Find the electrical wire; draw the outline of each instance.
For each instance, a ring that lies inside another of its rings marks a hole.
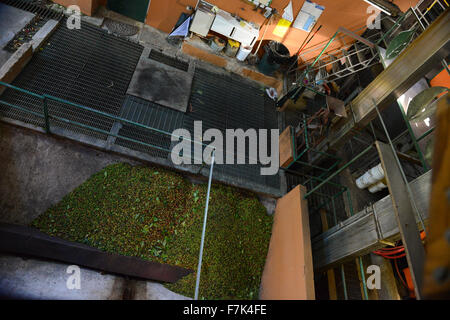
[[[397,245],[397,243],[394,247],[386,248],[382,248],[378,250],[373,251],[374,254],[381,256],[386,259],[393,260],[394,260],[394,263],[397,274],[405,288],[409,291],[411,291],[410,290],[406,282],[401,274],[399,269],[397,260],[406,257],[406,254],[405,249],[403,245]],[[426,234],[425,231],[421,231],[420,236],[420,237],[422,241],[426,238]]]
[[[405,288],[409,290],[409,289],[406,282],[403,278],[401,274],[400,273],[398,266],[397,259],[395,259],[394,262],[395,268],[399,278],[400,278],[401,281]]]

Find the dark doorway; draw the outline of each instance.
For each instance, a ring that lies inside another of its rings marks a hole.
[[[108,9],[116,12],[141,22],[145,22],[148,6],[150,0],[108,0],[107,5]]]

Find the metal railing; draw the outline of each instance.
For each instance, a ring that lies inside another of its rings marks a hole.
[[[211,153],[211,160],[209,173],[207,194],[205,206],[203,227],[202,232],[195,290],[195,300],[198,299],[203,252],[205,238],[207,218],[215,157],[215,147],[207,145],[201,142],[181,137],[165,131],[151,127],[97,110],[92,108],[68,101],[60,98],[45,94],[38,94],[15,86],[4,82],[0,81],[0,88],[4,87],[27,94],[41,101],[42,111],[38,112],[0,100],[0,105],[4,105],[21,111],[30,114],[39,118],[44,119],[44,128],[46,133],[50,134],[52,130],[50,120],[56,120],[65,123],[83,128],[94,132],[140,144],[151,148],[170,153],[172,151],[167,148],[131,138],[125,136],[101,129],[56,115],[50,114],[49,109],[48,102],[53,101],[68,105],[84,111],[93,113],[110,119],[123,124],[128,124],[143,129],[148,130],[149,132],[161,134],[171,138],[174,137],[179,139],[182,138],[188,141],[199,144],[206,148],[212,148]],[[202,166],[203,168],[203,159]]]

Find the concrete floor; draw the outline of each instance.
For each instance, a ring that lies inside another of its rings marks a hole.
[[[3,49],[16,35],[18,33],[33,19],[35,15],[29,12],[25,11],[0,3],[0,63],[0,67],[7,61],[12,54],[8,52]]]
[[[2,166],[2,173],[0,177],[0,222],[23,224],[28,224],[40,214],[59,201],[93,174],[111,164],[125,162],[132,164],[140,164],[136,161],[132,161],[127,158],[99,151],[65,140],[38,133],[0,122],[0,162]]]
[[[27,299],[39,300],[39,299],[62,300],[176,300],[186,300],[190,298],[179,295],[167,289],[161,284],[148,281],[129,279],[84,268],[80,268],[80,289],[67,289],[67,282],[71,274],[67,273],[68,264],[31,259],[1,254],[0,259],[0,298]]]
[[[0,50],[21,31],[35,16],[34,14],[17,8],[0,3],[0,31],[1,29],[0,38]]]

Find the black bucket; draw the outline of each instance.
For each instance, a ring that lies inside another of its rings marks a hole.
[[[274,41],[270,41],[266,46],[265,49],[268,55],[269,63],[282,65],[281,66],[289,64],[289,62],[293,60],[292,59],[289,51],[287,47],[282,44],[282,43]]]
[[[274,71],[280,69],[285,69],[292,64],[293,61],[296,60],[296,57],[291,57],[290,53],[286,46],[279,42],[274,41],[270,41],[264,48],[265,52],[258,67],[261,72],[267,75],[272,75]]]

